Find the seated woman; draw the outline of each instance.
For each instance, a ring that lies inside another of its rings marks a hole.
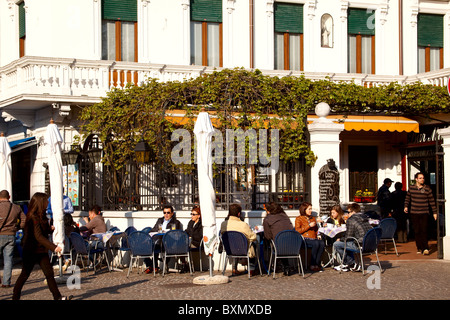
[[[330,224],[334,226],[339,227],[345,224],[345,214],[343,210],[340,205],[337,205],[333,206],[330,212],[330,217],[325,221],[324,226],[324,227]],[[332,238],[325,235],[325,242],[327,245],[331,245],[337,240],[344,236],[345,232],[346,231],[344,231],[337,234]]]
[[[191,218],[185,231],[189,235],[190,239],[190,248],[195,249],[200,247],[203,236],[203,228],[201,220],[201,212],[200,208],[197,204],[191,211]],[[185,272],[189,271],[189,267],[183,256],[181,259],[183,266],[181,272]]]
[[[312,204],[307,202],[303,202],[300,206],[299,210],[300,214],[295,221],[295,230],[302,234],[305,240],[307,247],[311,248],[311,258],[310,271],[321,271],[321,258],[324,251],[324,242],[317,237],[318,233],[318,227],[316,219],[312,214]]]
[[[274,202],[271,202],[265,205],[266,213],[267,214],[263,221],[264,233],[264,237],[268,240],[274,240],[277,234],[282,231],[287,230],[293,230],[294,228],[289,218],[280,205]],[[288,276],[292,274],[294,270],[294,265],[292,259],[288,258],[289,259],[280,259],[282,266],[284,275]]]
[[[196,206],[192,209],[191,214],[191,219],[188,224],[187,229],[185,230],[191,239],[190,247],[193,248],[199,248],[201,242],[203,237],[203,229],[201,219],[201,214],[200,207]]]
[[[344,216],[344,212],[340,205],[337,205],[333,206],[330,212],[331,216],[327,219],[326,224],[330,223],[336,226],[341,226],[344,224],[345,224]]]

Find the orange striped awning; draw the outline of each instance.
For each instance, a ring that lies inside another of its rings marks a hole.
[[[330,115],[326,118],[331,119],[335,122],[339,122],[344,123],[344,130],[349,131],[353,130],[358,131],[373,131],[406,132],[419,132],[419,124],[417,121],[401,116],[367,116],[353,115],[345,117],[341,115]],[[318,116],[311,115],[307,117],[309,123],[318,118]]]
[[[326,117],[337,123],[343,123],[345,132],[353,130],[358,131],[373,131],[406,132],[419,132],[419,124],[417,121],[401,116],[383,116],[351,115],[347,116],[339,115],[330,115]],[[185,110],[172,110],[166,113],[166,119],[173,122],[181,125],[186,124],[188,120],[185,116]],[[211,116],[211,121],[214,127],[218,125],[218,120],[215,112],[209,112]],[[308,115],[307,119],[309,124],[311,123],[319,117],[315,115]],[[272,115],[273,118],[276,118],[276,115]]]

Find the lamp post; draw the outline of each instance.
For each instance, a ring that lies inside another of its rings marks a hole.
[[[151,149],[148,144],[145,140],[141,139],[137,144],[134,150],[136,158],[137,163],[140,164],[148,163],[150,161],[150,157]]]
[[[71,145],[71,150],[64,153],[64,165],[69,164],[76,164],[79,156],[81,152],[81,149],[79,145]]]

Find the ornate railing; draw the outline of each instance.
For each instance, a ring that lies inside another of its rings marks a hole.
[[[163,81],[182,81],[186,79],[197,77],[204,73],[210,73],[218,69],[209,67],[186,65],[176,65],[154,64],[97,60],[86,60],[78,59],[38,57],[25,56],[0,68],[0,108],[3,104],[11,103],[10,98],[23,95],[45,94],[48,99],[55,95],[60,99],[66,96],[73,100],[85,100],[89,102],[94,102],[104,96],[112,87],[123,87],[129,82],[140,84],[150,77]],[[315,72],[305,72],[274,70],[261,70],[264,74],[274,76],[304,76],[308,79],[315,80],[328,79],[332,81],[354,83],[365,86],[376,86],[393,82],[404,84],[419,81],[423,83],[441,86],[446,86],[450,75],[450,68],[409,76],[389,76],[379,75]]]

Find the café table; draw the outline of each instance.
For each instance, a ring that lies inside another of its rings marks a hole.
[[[116,253],[116,245],[119,240],[126,236],[126,232],[117,231],[113,232],[109,231],[105,233],[99,233],[93,234],[90,236],[90,240],[93,241],[100,241],[103,243],[105,250],[110,253],[110,254],[112,258],[111,267],[108,269],[111,271],[116,271],[123,272],[123,270],[114,266],[114,260]],[[108,257],[105,258],[108,259]]]
[[[338,234],[346,231],[346,226],[344,225],[340,226],[336,226],[328,223],[327,225],[318,229],[318,232],[331,238],[333,238]]]
[[[261,224],[256,226],[251,229],[256,233],[257,237],[256,246],[257,246],[256,251],[257,252],[260,263],[264,269],[265,272],[268,273],[268,268],[265,261],[265,254],[264,247],[265,249],[264,242],[265,241],[264,234],[264,228]]]
[[[333,239],[339,234],[346,231],[346,225],[338,226],[329,223],[325,225],[327,226],[323,226],[318,229],[318,232],[322,235],[330,238]],[[335,260],[336,254],[334,250],[334,246],[331,245],[332,249],[332,252],[330,253],[326,246],[325,249],[328,254],[329,260],[323,267],[325,267],[324,268],[330,265],[332,266],[333,265]]]

